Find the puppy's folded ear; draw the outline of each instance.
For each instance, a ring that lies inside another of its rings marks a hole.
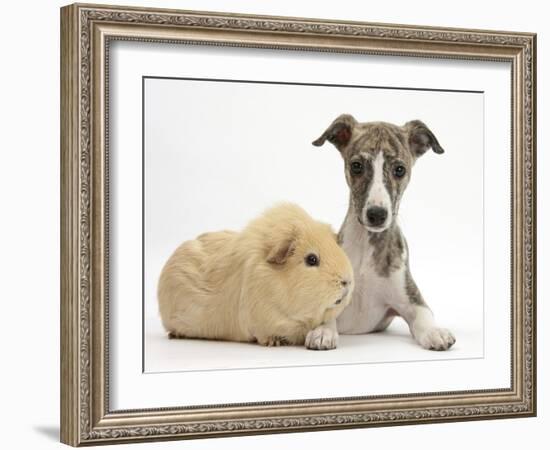
[[[280,241],[274,243],[268,250],[267,262],[274,265],[281,265],[285,264],[289,257],[290,257],[294,254],[296,246],[296,237],[292,235],[280,240]]]
[[[403,127],[407,133],[410,150],[415,158],[422,156],[430,147],[436,153],[441,154],[445,152],[440,145],[437,139],[430,129],[420,120],[414,120],[406,123]]]
[[[336,118],[333,122],[321,136],[312,143],[315,146],[321,147],[327,139],[330,142],[341,152],[344,147],[349,143],[353,134],[353,131],[357,123],[354,117],[348,114],[343,114]]]

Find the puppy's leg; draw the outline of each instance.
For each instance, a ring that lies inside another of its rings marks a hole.
[[[456,341],[454,336],[448,329],[437,327],[434,320],[431,310],[425,305],[415,305],[414,312],[414,317],[411,322],[408,322],[411,332],[416,341],[424,348],[432,350],[446,350],[452,346]]]
[[[305,345],[308,349],[317,350],[326,350],[335,349],[338,344],[339,336],[336,325],[336,320],[333,319],[308,332],[305,341]]]
[[[407,323],[414,338],[423,348],[433,350],[447,350],[457,341],[452,333],[447,329],[438,327],[435,322],[432,312],[422,297],[407,268],[405,271],[405,288],[401,290],[403,298],[398,299],[391,305],[404,319]]]

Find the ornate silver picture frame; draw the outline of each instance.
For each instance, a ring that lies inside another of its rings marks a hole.
[[[534,416],[536,409],[536,36],[530,33],[442,28],[219,13],[75,4],[61,8],[61,441],[73,446],[270,433]],[[267,52],[293,51],[298,59],[302,52],[363,55],[461,61],[471,64],[481,61],[505,62],[510,65],[510,147],[501,157],[511,159],[510,185],[510,220],[509,229],[511,294],[509,300],[510,360],[507,374],[512,382],[505,388],[399,393],[395,394],[325,398],[243,401],[226,404],[159,406],[154,408],[116,409],[112,407],[111,363],[109,322],[111,273],[109,267],[112,249],[109,240],[110,210],[109,191],[114,173],[110,171],[109,71],[111,45],[120,41],[151,43],[261,49]]]

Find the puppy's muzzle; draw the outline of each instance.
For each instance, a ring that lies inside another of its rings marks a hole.
[[[367,209],[366,213],[367,225],[374,227],[381,227],[385,222],[388,216],[388,210],[382,207],[371,207]]]

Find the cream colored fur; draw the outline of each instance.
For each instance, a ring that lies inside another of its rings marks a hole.
[[[169,334],[176,337],[200,338],[255,342],[265,345],[302,345],[309,332],[323,323],[333,321],[349,303],[353,286],[353,271],[349,260],[337,243],[336,236],[329,225],[314,221],[302,208],[292,204],[282,204],[269,210],[252,222],[241,232],[224,231],[203,234],[195,240],[184,242],[168,260],[161,273],[158,288],[159,309],[163,324]],[[311,253],[318,255],[320,262],[319,266],[306,266],[305,257]],[[318,344],[311,348],[334,348]],[[343,286],[342,281],[348,281],[347,286]]]

